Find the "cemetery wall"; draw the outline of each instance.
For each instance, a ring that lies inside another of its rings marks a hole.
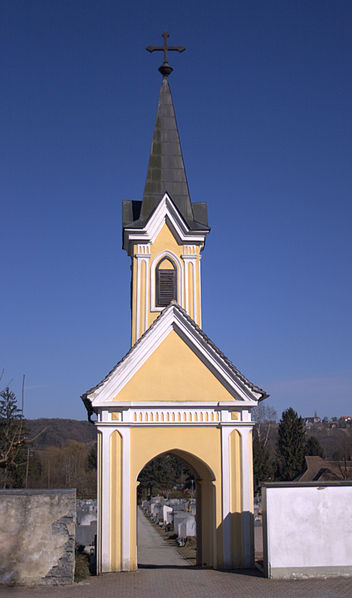
[[[0,584],[64,584],[73,582],[75,555],[76,489],[68,490],[0,490],[0,545],[1,549],[0,572]]]
[[[264,567],[266,576],[272,578],[300,578],[336,575],[352,575],[352,482],[290,483],[275,483],[265,484],[262,491]]]

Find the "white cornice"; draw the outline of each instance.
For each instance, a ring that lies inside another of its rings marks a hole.
[[[170,306],[164,311],[151,328],[138,342],[134,349],[117,365],[115,369],[103,383],[86,396],[91,400],[93,407],[113,406],[119,404],[112,400],[129,381],[159,346],[172,330],[176,332],[214,375],[226,389],[236,402],[238,401],[241,406],[254,406],[261,396],[261,394],[250,389],[240,377],[219,354],[211,344],[207,342],[181,310],[175,306]],[[232,402],[220,404],[229,407]],[[179,407],[188,403],[178,402]]]
[[[104,406],[114,408],[123,409],[152,409],[156,408],[179,409],[183,409],[185,404],[180,401],[157,401],[148,400],[144,401],[111,401],[110,404],[104,402]],[[215,401],[187,401],[187,408],[192,408],[222,410],[232,410],[246,407],[246,403],[242,401],[235,403],[231,400],[227,401],[223,401],[219,402]],[[248,405],[253,406],[251,401]]]
[[[186,428],[207,427],[214,427],[218,428],[227,427],[232,429],[245,428],[252,428],[255,426],[255,422],[232,422],[234,421],[226,422],[191,422],[187,423],[183,422],[130,422],[108,421],[106,422],[94,422],[99,431],[100,428],[127,428],[146,427],[150,428],[161,427],[163,428],[168,427]]]
[[[172,200],[166,192],[162,199],[149,219],[144,228],[138,228],[128,227],[124,228],[124,247],[131,255],[131,245],[138,242],[153,242],[166,222],[170,227],[175,237],[179,243],[194,243],[203,247],[205,239],[208,233],[207,230],[197,232],[191,231],[179,213]]]
[[[143,410],[156,409],[156,408],[172,410],[197,409],[212,409],[215,411],[230,411],[254,407],[253,400],[246,401],[242,400],[229,400],[228,402],[224,401],[220,403],[216,402],[187,401],[187,403],[180,401],[144,401],[142,400],[138,402],[134,401],[104,401],[103,407],[110,410],[116,409],[120,410],[137,409]],[[97,407],[96,403],[94,403],[94,407]]]

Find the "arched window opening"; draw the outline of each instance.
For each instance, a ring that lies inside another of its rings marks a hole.
[[[164,307],[170,304],[172,300],[177,300],[177,272],[176,268],[170,259],[164,258],[158,265],[156,269],[156,306],[160,307]]]

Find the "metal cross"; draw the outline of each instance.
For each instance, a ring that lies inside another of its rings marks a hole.
[[[162,35],[164,39],[164,46],[149,46],[145,49],[151,53],[155,51],[164,51],[164,60],[163,64],[159,68],[159,70],[163,76],[167,76],[173,71],[172,67],[168,63],[168,51],[177,51],[181,53],[186,49],[182,46],[168,46],[167,40],[170,34],[165,30]]]

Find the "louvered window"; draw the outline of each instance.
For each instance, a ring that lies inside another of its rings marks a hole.
[[[163,269],[162,267],[163,261],[156,270],[156,305],[161,307],[166,306],[170,304],[172,300],[177,300],[177,291],[176,270],[173,266],[172,269]],[[170,264],[169,260],[167,264]]]

